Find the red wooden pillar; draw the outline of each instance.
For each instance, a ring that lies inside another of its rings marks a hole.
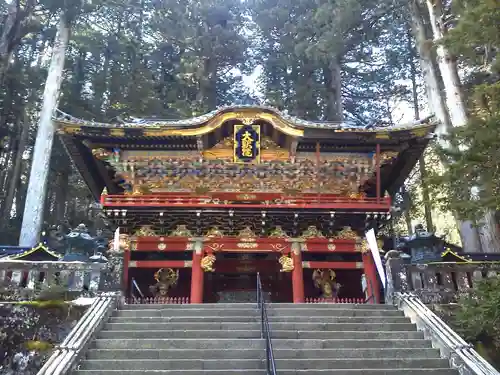
[[[132,290],[129,290],[130,286],[129,279],[129,268],[131,256],[131,254],[130,250],[126,250],[124,251],[123,272],[123,289],[125,293],[132,293]]]
[[[380,144],[377,144],[376,147],[376,197],[377,203],[380,203],[381,195],[381,175],[380,156],[381,158],[380,151]]]
[[[373,296],[369,303],[380,303],[380,287],[377,274],[377,270],[371,252],[367,252],[362,255],[364,269],[364,273],[366,278],[368,297]]]
[[[292,274],[292,283],[293,299],[293,303],[305,303],[304,288],[304,284],[302,263],[302,259],[300,250],[297,251],[292,251],[292,256],[294,267]]]
[[[193,251],[192,266],[191,287],[190,302],[194,304],[203,303],[203,293],[204,273],[201,267],[202,254],[197,252],[198,251]]]

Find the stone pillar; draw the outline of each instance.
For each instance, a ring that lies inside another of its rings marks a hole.
[[[193,252],[192,265],[191,287],[190,302],[193,304],[203,303],[204,272],[201,267],[202,251],[202,244],[197,243]]]
[[[369,303],[380,303],[380,286],[377,275],[377,270],[371,252],[366,252],[362,254],[364,272],[366,279],[368,295],[373,296]]]
[[[129,290],[130,286],[129,279],[129,268],[130,264],[131,254],[130,250],[124,250],[123,255],[123,289],[125,292],[125,294],[128,290],[131,298],[133,291]],[[91,279],[92,281],[92,276]]]
[[[304,288],[304,283],[302,261],[300,245],[297,243],[292,244],[292,256],[294,268],[292,272],[292,279],[293,299],[293,303],[305,303]]]
[[[408,290],[408,283],[411,282],[411,275],[406,275],[409,276],[408,280],[402,280],[403,266],[403,260],[399,251],[394,250],[390,250],[386,255],[386,260],[385,267],[387,279],[387,283],[385,293],[385,300],[386,304],[394,304],[394,294],[400,292],[404,292]]]

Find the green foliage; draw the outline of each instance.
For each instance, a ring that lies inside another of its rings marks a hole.
[[[46,341],[32,340],[28,340],[24,345],[27,350],[31,351],[35,351],[42,352],[51,350],[55,346],[51,343]]]
[[[441,203],[456,211],[460,218],[469,219],[479,219],[486,210],[500,210],[500,204],[500,158],[500,131],[498,125],[500,121],[500,83],[490,85],[480,85],[475,88],[474,97],[474,102],[478,103],[476,113],[471,116],[467,126],[455,129],[447,138],[454,148],[438,149],[441,156],[449,161],[448,168],[444,173],[430,176],[432,182],[436,187],[445,188],[448,192],[447,196],[441,199]]]
[[[464,94],[469,110],[469,120],[467,126],[455,129],[445,138],[449,145],[445,148],[438,148],[439,157],[447,164],[447,170],[430,176],[431,183],[436,187],[447,192],[446,196],[440,198],[440,203],[457,213],[458,218],[476,220],[482,217],[487,210],[498,210],[500,206],[500,150],[498,146],[500,142],[500,66],[497,56],[500,45],[500,8],[497,0],[461,0],[453,2],[454,23],[443,42],[450,51],[457,56],[461,65],[467,67],[464,82]]]
[[[392,117],[391,100],[408,100],[409,91],[405,86],[397,84],[397,80],[407,78],[409,73],[404,64],[409,52],[402,40],[407,40],[406,22],[397,9],[399,2],[386,1],[332,0],[309,1],[271,0],[252,0],[250,5],[251,15],[255,22],[254,33],[258,36],[256,47],[263,69],[260,85],[268,103],[273,106],[288,110],[291,114],[308,119],[338,120],[342,117],[362,126],[397,122]],[[341,86],[337,85],[335,70],[338,66],[341,71]],[[337,106],[339,99],[342,103],[342,109]]]
[[[493,278],[484,279],[475,284],[474,290],[469,294],[462,296],[459,300],[458,307],[453,317],[453,324],[460,334],[468,341],[476,343],[480,342],[488,346],[492,345],[498,350],[500,350],[500,277],[491,277]]]

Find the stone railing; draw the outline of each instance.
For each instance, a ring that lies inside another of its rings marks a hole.
[[[386,299],[387,303],[393,303],[395,293],[410,293],[420,298],[423,303],[430,304],[443,304],[455,302],[460,295],[470,293],[477,282],[485,278],[491,277],[495,277],[500,274],[500,264],[470,263],[457,264],[453,263],[429,264],[407,264],[395,251],[386,261],[387,284],[386,295]]]
[[[0,288],[4,290],[2,294],[10,294],[9,292],[16,290],[27,295],[31,294],[35,294],[54,287],[60,287],[70,292],[88,291],[93,292],[103,289],[102,284],[105,277],[101,277],[107,266],[106,264],[98,263],[63,262],[61,261],[53,262],[41,261],[33,262],[27,261],[5,260],[7,261],[0,261]]]

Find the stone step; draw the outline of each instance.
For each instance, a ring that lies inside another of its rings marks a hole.
[[[431,348],[431,341],[420,339],[402,339],[398,340],[376,339],[366,339],[362,340],[350,339],[324,339],[320,340],[300,339],[272,339],[273,349],[323,349],[350,348],[354,349],[363,348],[369,349],[380,348]]]
[[[340,375],[458,375],[457,370],[446,369],[422,368],[420,369],[379,369],[361,370],[355,369],[333,370],[328,369],[324,370],[286,370],[282,371],[278,370],[278,375],[323,375],[327,374]],[[240,369],[238,370],[164,370],[157,371],[153,370],[149,371],[145,370],[79,370],[74,372],[75,375],[194,375],[205,374],[238,375],[242,374],[249,375],[266,375],[266,370],[256,370]]]
[[[224,316],[207,314],[200,316],[159,316],[131,317],[115,316],[110,319],[110,323],[167,323],[172,322],[185,324],[186,323],[201,323],[206,322],[247,323],[251,322],[260,323],[260,316]],[[316,316],[312,317],[302,316],[292,316],[284,315],[282,316],[270,316],[268,321],[272,324],[277,323],[287,324],[298,323],[319,323],[324,324],[337,323],[341,324],[346,323],[356,324],[360,323],[364,323],[376,325],[383,323],[409,323],[410,321],[406,316],[397,316],[355,317],[345,316],[341,317],[337,316]]]
[[[228,370],[97,370],[78,370],[73,373],[73,375],[189,375],[210,374],[214,375],[218,374],[227,375],[238,375],[242,374],[249,375],[265,375],[266,373],[265,369],[260,370],[252,369],[232,369]],[[449,375],[447,374],[435,374],[438,375]]]
[[[126,331],[102,331],[98,334],[98,338],[107,339],[124,339],[128,338],[141,339],[184,339],[215,339],[219,338],[232,339],[261,339],[261,330],[252,330],[158,330],[154,331],[148,330]]]
[[[342,369],[408,369],[431,368],[439,368],[448,369],[449,365],[448,360],[439,358],[433,359],[396,359],[388,358],[354,359],[346,358],[344,359],[316,359],[312,360],[302,359],[276,359],[276,366],[279,372],[289,370],[318,370],[329,369],[333,370]]]
[[[267,311],[269,317],[274,316],[278,317],[281,316],[303,316],[314,317],[323,316],[342,317],[346,316],[357,317],[378,317],[385,316],[383,317],[404,316],[402,311],[391,309],[392,310],[369,309],[349,309],[345,308],[327,309],[316,309],[312,307],[310,308],[293,309],[289,308],[272,308]]]
[[[192,304],[126,304],[122,306],[121,310],[150,310],[173,309],[178,309],[184,311],[190,309],[224,309],[228,308],[251,309],[256,309],[259,307],[255,301],[254,303],[214,303]]]
[[[265,356],[263,349],[257,349],[171,349],[92,349],[88,351],[87,359],[112,359],[119,360],[124,359],[139,360],[162,359],[216,359],[221,360],[244,359],[253,359]]]
[[[233,359],[230,361],[222,361],[218,359],[175,359],[167,360],[161,359],[136,361],[138,360],[125,360],[117,361],[113,359],[105,360],[88,360],[84,361],[80,368],[86,370],[104,370],[108,369],[117,370],[206,370],[251,369],[262,369],[266,366],[263,359],[258,358],[256,359]],[[400,369],[427,368],[448,368],[448,361],[444,359],[340,359],[333,360],[329,359],[317,359],[313,361],[296,359],[276,359],[276,367],[282,371],[306,369],[315,370],[332,369],[330,370],[343,369],[377,369],[396,368]]]
[[[90,349],[86,358],[93,359],[112,359],[119,360],[123,359],[138,360],[161,359],[221,359],[225,360],[238,359],[254,359],[264,355],[263,349],[231,349],[221,350],[209,348],[211,349],[97,349]],[[380,358],[409,359],[414,358],[427,359],[440,359],[440,354],[438,349],[430,348],[418,348],[410,349],[406,348],[398,349],[353,349],[275,349],[274,352],[275,357],[281,359],[306,359],[311,360],[328,358],[332,359],[359,358]]]
[[[97,371],[110,369],[115,370],[192,370],[223,370],[246,369],[258,370],[265,368],[265,361],[260,358],[262,354],[255,359],[231,359],[231,361],[225,361],[218,359],[173,359],[167,360],[161,359],[136,361],[138,360],[123,360],[117,361],[113,359],[107,360],[86,360],[81,364],[81,369],[86,370],[93,370]]]
[[[303,370],[279,370],[278,375],[323,375],[327,374],[340,375],[459,375],[456,370],[437,368],[431,368],[409,369],[400,368],[398,369],[341,369],[333,370],[329,369]],[[100,373],[96,375],[109,375]],[[173,375],[169,373],[165,373],[165,375]],[[189,375],[185,374],[179,373],[179,375]],[[131,374],[123,374],[126,375],[133,375]]]
[[[258,307],[256,302],[251,303],[215,303],[193,304],[125,304],[121,310],[141,310],[176,309],[184,310],[191,309],[224,309],[228,308],[249,309],[255,309]],[[379,304],[365,304],[343,303],[317,303],[313,304],[305,303],[266,303],[267,309],[278,308],[303,309],[308,309],[312,308],[317,309],[367,309],[371,310],[375,309],[380,310],[393,310],[397,309],[393,305]]]
[[[141,339],[160,339],[164,338],[177,339],[193,339],[197,338],[210,339],[222,338],[231,339],[256,339],[261,337],[261,330],[158,330],[114,331],[101,331],[98,335],[99,338],[106,339],[124,339],[128,338]],[[360,340],[369,339],[385,339],[389,340],[396,339],[424,339],[423,332],[413,331],[314,331],[278,330],[272,329],[272,339],[329,339],[333,338],[338,339],[356,339]]]
[[[215,322],[176,322],[158,322],[154,323],[148,322],[116,323],[107,323],[104,330],[117,331],[154,330],[214,330],[218,329],[225,330],[261,330],[261,322],[248,323],[246,322],[241,323]],[[297,323],[283,323],[279,321],[273,321],[271,324],[272,331],[283,330],[320,331],[403,331],[416,331],[416,325],[411,323],[328,323],[317,322]]]
[[[334,338],[337,339],[352,339],[356,340],[375,339],[384,339],[388,340],[403,339],[423,339],[424,337],[423,332],[413,331],[321,331],[300,331],[278,330],[274,330],[271,326],[271,336],[273,340],[278,339],[298,339],[325,340]]]
[[[313,360],[329,358],[330,359],[359,359],[382,358],[405,359],[440,359],[440,353],[438,349],[428,347],[426,348],[370,348],[344,349],[345,348],[334,349],[274,349],[274,357],[282,360],[287,359]]]
[[[120,310],[116,311],[114,315],[120,317],[162,317],[185,316],[198,316],[214,315],[226,317],[235,316],[259,317],[260,312],[256,309],[241,309],[237,308],[217,309],[199,309],[191,308],[186,310],[178,309],[166,309]],[[278,308],[268,309],[268,316],[273,317],[291,316],[324,317],[322,316],[339,317],[391,317],[404,316],[402,312],[397,310],[361,309],[343,309],[339,308],[333,309],[324,309],[304,308],[300,309]]]
[[[166,316],[164,317],[181,316],[195,316],[195,317],[207,315],[213,315],[225,317],[233,316],[237,316],[260,317],[260,311],[256,308],[252,309],[248,308],[239,309],[235,308],[217,308],[208,309],[198,308],[191,308],[187,309],[146,309],[138,310],[140,309],[126,310],[118,310],[114,312],[114,316],[125,317],[159,317]]]
[[[95,339],[95,348],[100,349],[172,349],[176,348],[183,349],[206,349],[210,348],[217,349],[252,349],[265,348],[263,340],[259,339],[138,339],[131,338],[127,339]],[[276,349],[331,349],[350,348],[354,349],[361,348],[431,348],[430,341],[419,339],[397,339],[393,340],[381,339],[337,339],[319,340],[297,339],[273,339],[273,347]]]
[[[267,303],[266,305],[268,309],[273,308],[288,308],[297,309],[307,308],[323,309],[346,308],[367,309],[394,310],[398,309],[393,305],[381,304],[367,304],[345,303],[313,303],[315,304],[307,303]]]
[[[183,349],[217,349],[221,350],[226,349],[265,349],[265,342],[261,339],[176,339],[138,339],[130,338],[128,339],[95,339],[94,344],[96,349]]]

